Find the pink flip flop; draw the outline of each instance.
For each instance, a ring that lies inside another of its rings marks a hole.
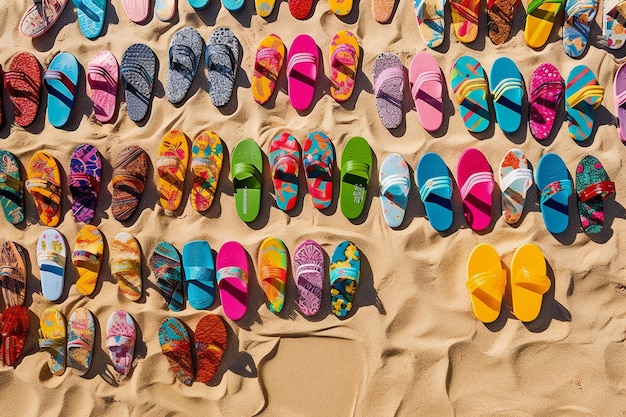
[[[439,66],[433,56],[426,52],[422,52],[415,55],[410,65],[409,72],[409,78],[411,85],[412,96],[414,100],[418,118],[424,129],[430,132],[435,131],[440,128],[443,120],[442,82],[441,71]]]
[[[122,5],[126,13],[130,20],[136,23],[141,23],[145,21],[148,17],[150,6],[150,0],[122,0]]]
[[[232,320],[239,320],[245,315],[248,301],[248,259],[245,249],[237,242],[232,241],[224,244],[221,248],[217,256],[216,264],[217,274],[217,282],[220,294],[222,304],[225,315]]]
[[[494,182],[492,170],[484,154],[474,148],[470,148],[463,152],[459,160],[457,167],[457,179],[463,203],[464,213],[469,226],[474,230],[478,231],[486,229],[491,224],[492,200],[492,194],[494,187]]]
[[[529,123],[531,133],[535,139],[540,140],[546,139],[549,136],[554,124],[557,111],[564,92],[564,82],[557,68],[553,65],[549,63],[545,63],[538,66],[534,72],[530,80],[528,97],[530,106]]]
[[[288,77],[288,92],[291,104],[297,111],[304,111],[311,105],[314,95],[318,70],[319,56],[318,47],[310,36],[302,34],[295,38],[288,53],[287,75]]]
[[[106,123],[112,119],[116,108],[116,99],[118,86],[119,66],[115,57],[111,52],[105,51],[99,51],[90,61],[87,68],[88,95],[92,99],[94,107],[94,112],[96,119],[102,123]]]
[[[626,64],[622,64],[617,71],[614,82],[614,90],[615,112],[619,137],[622,142],[626,142],[626,68]]]

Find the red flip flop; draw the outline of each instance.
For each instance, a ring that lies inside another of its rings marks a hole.
[[[305,19],[310,15],[313,3],[313,0],[288,0],[288,4],[290,12],[292,16],[300,20]]]
[[[15,122],[18,126],[25,127],[31,124],[34,120],[37,114],[39,108],[41,96],[42,74],[41,68],[37,59],[34,55],[28,52],[21,52],[14,56],[9,66],[9,71],[4,73],[4,85],[8,92],[14,108]]]
[[[203,317],[198,323],[195,332],[195,350],[197,369],[197,373],[196,378],[198,382],[204,383],[208,383],[216,374],[226,349],[227,341],[227,331],[222,319],[216,315],[210,314]]]

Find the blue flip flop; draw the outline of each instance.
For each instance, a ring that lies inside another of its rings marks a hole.
[[[387,224],[392,228],[400,226],[404,218],[407,205],[410,188],[410,176],[408,166],[403,157],[396,153],[392,153],[383,162],[381,166],[379,175],[380,193],[380,199],[384,218]]]
[[[49,122],[54,126],[58,128],[64,126],[68,121],[75,101],[76,91],[79,75],[79,69],[77,59],[70,53],[65,52],[57,54],[43,75],[43,80],[48,92],[48,96],[47,113]]]
[[[73,0],[74,5],[76,6],[79,26],[84,36],[89,39],[93,39],[99,36],[103,30],[105,17],[107,0]]]
[[[336,316],[343,317],[347,315],[351,310],[353,306],[353,299],[356,291],[360,276],[360,251],[354,243],[349,241],[343,241],[334,250],[329,268],[331,295],[331,309]]]
[[[522,77],[515,63],[510,59],[506,57],[499,57],[493,64],[489,77],[490,90],[493,98],[496,120],[502,130],[507,133],[511,133],[516,131],[521,127],[522,111],[522,101],[524,90]]]
[[[594,111],[601,105],[604,95],[604,88],[600,86],[592,70],[584,65],[578,65],[571,70],[567,79],[565,93],[565,107],[567,115],[568,129],[571,138],[577,141],[584,141],[590,137],[593,129],[594,121]]]
[[[228,10],[232,12],[236,12],[242,8],[244,4],[244,0],[222,0],[224,7]]]
[[[207,0],[188,0],[188,2],[194,9],[199,10],[204,8],[208,6],[209,1]]]
[[[131,120],[138,122],[144,119],[148,114],[152,98],[154,83],[157,74],[156,59],[156,55],[150,47],[144,44],[133,44],[126,49],[122,57],[120,68],[120,79],[124,87],[127,106],[128,115]]]
[[[451,199],[453,190],[448,168],[442,158],[437,153],[427,153],[419,161],[416,171],[416,180],[419,190],[429,221],[434,229],[438,231],[444,231],[451,227],[453,220],[452,200]]]
[[[536,177],[535,181],[539,190],[541,212],[547,229],[554,234],[561,233],[566,230],[569,222],[569,198],[572,193],[572,182],[569,178],[569,174],[566,166],[562,159],[556,154],[552,153],[548,153],[541,158],[536,169]]]
[[[205,309],[209,307],[213,304],[215,297],[216,271],[212,253],[210,246],[207,241],[201,240],[187,242],[183,248],[183,265],[187,290],[187,298],[189,305],[198,310]]]

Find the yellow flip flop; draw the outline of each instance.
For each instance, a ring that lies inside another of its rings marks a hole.
[[[533,48],[540,48],[546,43],[551,33],[557,14],[566,0],[533,0],[528,4],[525,31],[525,38],[527,45]]]
[[[182,131],[175,129],[167,133],[163,138],[159,146],[158,157],[156,164],[158,172],[159,180],[160,204],[167,211],[173,212],[179,208],[183,195],[185,175],[190,157],[188,140]]]
[[[104,244],[103,237],[98,228],[92,225],[85,225],[78,233],[75,239],[74,250],[72,256],[72,261],[77,270],[78,276],[76,283],[77,290],[83,295],[91,295],[94,291],[96,286],[100,268],[104,249]]]
[[[348,15],[351,11],[353,6],[353,0],[329,0],[329,8],[338,16],[344,16]]]
[[[110,248],[110,267],[111,273],[116,279],[123,295],[128,299],[132,301],[136,301],[141,297],[142,291],[141,262],[141,249],[139,243],[133,236],[126,232],[120,232],[115,237]]]
[[[546,275],[546,263],[544,257],[540,248],[533,244],[528,243],[521,246],[514,254],[511,266],[511,291],[513,308],[513,312],[518,319],[523,322],[529,322],[535,320],[539,314],[542,305],[543,295],[551,288],[551,281]]]
[[[60,221],[61,197],[61,178],[58,165],[54,157],[48,153],[43,151],[38,151],[32,156],[27,169],[27,173],[28,179],[25,184],[28,191],[33,197],[39,214],[40,221],[43,225],[53,227],[58,225]]]
[[[215,132],[207,130],[196,137],[192,146],[192,156],[191,169],[193,176],[193,184],[190,198],[192,206],[197,212],[204,212],[211,206],[216,192],[223,161],[223,145],[221,140]]]
[[[452,23],[457,37],[462,43],[471,43],[476,39],[479,29],[479,8],[480,4],[479,0],[451,0],[450,3]]]
[[[468,278],[466,285],[470,293],[472,305],[476,318],[485,323],[490,323],[496,320],[500,313],[503,295],[506,283],[506,272],[503,268],[498,254],[494,247],[488,244],[479,244],[471,252],[468,260],[467,269]]]
[[[65,372],[66,366],[66,345],[67,341],[66,328],[66,322],[64,317],[61,312],[53,308],[49,308],[44,310],[40,317],[39,344],[40,349],[44,350],[49,354],[48,365],[52,374],[56,376],[60,376]]]
[[[330,92],[332,97],[339,103],[344,102],[349,99],[353,92],[356,81],[360,49],[357,39],[354,34],[345,30],[341,30],[335,35],[332,40],[329,53],[330,59]]]
[[[252,92],[255,101],[260,104],[265,104],[271,97],[274,91],[280,71],[283,65],[286,52],[286,49],[280,37],[274,34],[270,34],[261,40],[257,48],[255,59],[252,83]]]

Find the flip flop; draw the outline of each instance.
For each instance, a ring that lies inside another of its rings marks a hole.
[[[466,285],[470,293],[472,308],[477,319],[485,323],[492,323],[499,317],[507,279],[507,273],[503,268],[498,254],[494,247],[488,244],[479,244],[472,251],[469,256],[467,266],[467,274],[468,278]]]
[[[488,26],[489,37],[494,45],[500,45],[508,40],[513,24],[514,15],[522,2],[519,0],[488,0],[487,4]]]
[[[436,48],[442,44],[444,37],[445,13],[444,8],[447,0],[414,0],[414,9],[417,21],[419,32],[427,47],[432,48]]]
[[[94,219],[96,205],[100,187],[101,179],[102,164],[100,155],[98,151],[93,145],[86,144],[78,146],[72,153],[68,178],[68,184],[73,199],[72,206],[72,211],[77,222],[89,223]]]
[[[209,92],[211,100],[216,107],[224,107],[230,100],[234,89],[236,76],[239,63],[241,45],[231,30],[227,28],[221,27],[214,30],[207,42],[205,58],[208,71]]]
[[[311,13],[313,4],[313,0],[288,0],[288,4],[291,15],[297,19],[302,20],[307,18]]]
[[[324,273],[324,252],[318,243],[313,240],[305,240],[298,245],[294,254],[294,278],[298,291],[298,305],[302,313],[307,316],[313,316],[318,312],[322,301],[322,296]]]
[[[212,131],[206,130],[199,135],[194,141],[192,147],[191,171],[193,176],[193,184],[190,197],[192,206],[197,212],[204,212],[211,206],[216,192],[222,167],[224,154],[222,141],[216,133]]]
[[[217,283],[224,312],[227,317],[232,320],[239,320],[245,315],[248,302],[248,263],[247,254],[244,248],[237,242],[232,241],[224,244],[221,248],[217,256]]]
[[[125,90],[125,96],[128,115],[132,121],[138,122],[147,117],[152,100],[152,96],[155,78],[157,74],[156,67],[156,56],[151,48],[144,44],[133,44],[126,49],[122,57],[120,68],[120,78]],[[129,1],[142,1],[140,0],[126,0]]]
[[[61,376],[65,372],[66,366],[66,342],[67,340],[65,319],[61,312],[53,308],[48,308],[42,312],[40,319],[39,340],[39,347],[47,352],[49,356],[48,361],[48,365],[51,373],[55,376]]]
[[[334,161],[335,157],[332,142],[325,134],[319,131],[315,131],[308,134],[303,147],[303,165],[309,193],[311,195],[314,207],[320,210],[328,208],[332,200],[333,188],[333,178],[332,180]]]
[[[416,171],[416,182],[418,186],[421,199],[424,205],[427,217],[433,228],[438,231],[444,231],[448,229],[452,226],[453,219],[452,196],[453,189],[452,182],[447,166],[441,157],[435,153],[429,152],[422,157],[419,162]]]
[[[344,148],[341,163],[341,168],[340,201],[341,210],[345,217],[349,219],[355,219],[360,216],[364,208],[366,199],[368,185],[373,163],[372,151],[369,145],[365,139],[361,137],[352,137],[346,144]]]
[[[319,59],[319,53],[318,48],[314,40],[309,35],[303,34],[295,38],[288,53],[287,61],[288,93],[291,105],[298,111],[304,111],[310,107],[313,101],[318,73]]]
[[[67,0],[44,0],[38,1],[34,0],[23,16],[18,26],[20,33],[28,37],[35,38],[40,36],[47,32],[54,24],[58,19],[66,6]]]
[[[21,223],[24,219],[24,205],[23,190],[24,186],[21,177],[19,169],[19,161],[11,152],[4,150],[0,150],[0,205],[8,222],[15,225]]]
[[[0,352],[2,359],[3,366],[11,366],[15,367],[25,344],[30,324],[29,310],[23,306],[19,305],[15,306],[7,307],[0,318],[0,339],[1,343]]]
[[[90,367],[92,358],[95,338],[95,322],[92,313],[88,310],[84,308],[77,308],[70,316],[67,331],[68,335],[67,352],[67,367],[74,369],[77,375],[81,376],[87,373]]]
[[[578,196],[578,206],[580,215],[581,225],[584,231],[589,234],[596,234],[602,231],[605,217],[604,202],[609,196],[615,194],[615,183],[609,180],[608,175],[601,162],[593,156],[589,155],[581,160],[576,169],[576,189]]]
[[[522,101],[524,93],[524,89],[523,80],[518,68],[512,60],[506,57],[500,57],[493,63],[489,77],[489,81],[491,94],[495,111],[496,120],[503,132],[510,133],[516,132],[520,128],[522,119]]]
[[[337,102],[341,103],[347,101],[353,93],[356,80],[359,61],[360,47],[354,34],[345,30],[341,30],[333,38],[331,42],[329,54],[330,58],[330,91],[331,95]]]
[[[549,136],[554,124],[558,108],[563,95],[564,85],[560,74],[557,68],[553,65],[549,63],[543,63],[534,72],[531,78],[528,95],[530,107],[529,122],[531,134],[538,140],[546,139]]]
[[[402,109],[403,93],[405,81],[405,72],[401,61],[398,56],[391,52],[384,52],[377,56],[373,68],[374,92],[378,114],[384,126],[389,129],[397,128],[401,124],[403,112]]]
[[[451,17],[453,26],[457,37],[462,43],[470,43],[474,41],[478,35],[479,23],[479,0],[450,0]]]
[[[594,121],[594,110],[598,108],[601,104],[604,96],[604,87],[600,86],[594,74],[591,69],[584,65],[580,65],[573,68],[568,76],[565,88],[565,108],[567,113],[568,127],[568,131],[573,140],[579,141],[583,141],[590,138],[593,129]]]
[[[360,274],[360,252],[355,244],[349,241],[344,241],[336,247],[331,258],[331,263],[329,269],[330,278],[331,310],[338,317],[345,317],[351,310],[353,306],[353,300],[359,280]]]
[[[602,36],[607,40],[607,46],[611,49],[620,49],[626,40],[626,31],[625,27],[626,23],[626,1],[620,0],[608,0],[603,2]]]
[[[573,186],[566,166],[562,159],[556,154],[552,153],[548,153],[541,158],[536,169],[536,182],[539,192],[540,202],[540,206],[544,222],[548,231],[554,234],[561,233],[566,230],[569,222],[569,197],[572,193]]]
[[[298,191],[298,179],[301,157],[300,146],[296,139],[288,132],[284,132],[275,136],[270,143],[269,153],[268,157],[275,191],[275,198],[277,206],[284,211],[289,211],[294,207],[297,201]]]
[[[54,126],[58,128],[64,126],[68,121],[74,104],[79,75],[79,69],[77,60],[71,53],[63,52],[54,57],[48,68],[43,74],[43,81],[48,93],[47,113],[49,122]]]
[[[9,71],[4,71],[4,86],[8,93],[10,99],[13,104],[14,121],[18,126],[25,127],[29,126],[35,119],[39,108],[41,97],[42,73],[40,65],[36,57],[32,54],[28,52],[22,52],[17,54],[13,57],[9,66]]]
[[[257,218],[260,208],[261,202],[261,198],[263,163],[261,151],[258,145],[251,139],[245,139],[238,143],[231,155],[231,172],[234,188],[235,203],[238,216],[245,222],[250,222]]]
[[[472,229],[476,231],[480,231],[486,229],[491,223],[492,219],[491,215],[493,200],[494,181],[492,171],[489,163],[482,152],[474,148],[470,148],[463,152],[458,162],[457,169],[457,179],[463,204],[465,218]]]
[[[188,2],[194,9],[199,10],[206,8],[208,6],[209,0],[188,0]]]
[[[137,208],[146,185],[148,170],[148,162],[149,158],[146,152],[142,148],[132,145],[125,148],[119,153],[114,166],[112,178],[112,185],[113,187],[111,211],[115,219],[121,222],[126,221],[131,218]]]
[[[384,218],[387,224],[393,228],[400,226],[404,218],[407,205],[410,188],[410,176],[408,166],[406,162],[402,156],[396,153],[393,153],[386,157],[381,166],[379,174],[380,194],[380,199]]]
[[[433,132],[440,128],[443,121],[443,100],[442,98],[443,86],[440,68],[433,56],[426,52],[422,52],[415,55],[411,62],[409,70],[409,78],[411,87],[411,91],[419,121],[426,131]]]
[[[222,0],[222,3],[226,9],[232,12],[234,12],[238,11],[242,8],[244,4],[244,0]]]
[[[618,129],[619,137],[622,142],[626,142],[626,64],[622,64],[617,70],[614,81],[614,94],[615,110],[616,124]]]
[[[187,298],[189,305],[198,310],[207,309],[212,305],[215,299],[216,271],[211,248],[208,242],[204,240],[197,240],[186,243],[183,248],[182,256],[187,294]]]
[[[505,221],[509,224],[514,224],[519,221],[522,215],[528,189],[533,185],[533,176],[528,164],[525,154],[520,149],[511,149],[505,155],[501,161],[499,171],[501,195],[502,195],[502,211]]]
[[[177,10],[177,0],[156,0],[154,7],[154,14],[159,20],[164,22],[172,20],[176,14]]]
[[[12,241],[4,241],[0,247],[0,279],[5,306],[8,307],[23,305],[25,297],[27,280],[26,276],[25,257],[21,247]]]
[[[57,230],[53,228],[45,229],[40,236],[37,243],[37,261],[40,271],[40,278],[42,291],[45,298],[51,301],[55,301],[59,300],[63,292],[65,271],[66,255],[66,249],[65,240],[62,234]]]
[[[375,20],[379,23],[386,23],[390,21],[392,17],[394,9],[395,4],[395,0],[372,0],[371,7],[372,5],[372,13]]]
[[[456,101],[459,106],[459,113],[468,131],[477,133],[485,131],[489,127],[490,121],[490,114],[488,100],[489,95],[487,82],[485,73],[482,66],[475,58],[468,56],[461,56],[454,64],[451,70],[450,81]]]
[[[525,40],[527,45],[533,48],[540,48],[545,45],[551,33],[558,13],[566,0],[531,0],[528,5],[527,10],[527,14],[525,28]]]
[[[88,84],[87,93],[93,102],[94,110],[94,114],[97,120],[103,123],[110,122],[115,113],[117,98],[117,93],[119,78],[119,66],[115,57],[111,52],[105,51],[99,51],[89,62],[86,73],[86,79]]]
[[[287,274],[287,262],[288,256],[286,247],[282,240],[274,237],[268,237],[262,243],[259,249],[258,261],[259,267],[259,281],[265,294],[267,307],[272,313],[277,314],[283,309],[285,298],[285,294]]]
[[[115,237],[111,245],[109,262],[111,273],[116,280],[123,295],[128,299],[132,301],[136,301],[141,297],[142,289],[141,264],[141,249],[139,243],[133,236],[126,232],[120,232]]]
[[[598,0],[567,0],[565,7],[565,15],[563,29],[563,43],[566,54],[571,57],[576,58],[582,55],[586,48],[589,36],[590,28],[590,24],[594,21],[597,12],[598,4]]]
[[[141,23],[147,20],[149,14],[150,6],[150,0],[121,0],[123,8],[126,14],[130,20],[136,23]]]
[[[196,327],[195,334],[195,359],[197,367],[196,381],[203,383],[207,383],[214,377],[218,370],[227,346],[227,331],[222,319],[216,315],[210,314],[201,318]]]
[[[332,10],[335,15],[340,16],[347,16],[351,11],[353,7],[353,0],[329,0],[329,6],[330,10]]]
[[[134,321],[131,315],[127,312],[123,310],[116,310],[109,318],[107,322],[106,334],[107,338],[106,345],[115,370],[122,375],[126,375],[130,372],[132,365],[136,339],[136,329]]]
[[[194,372],[190,338],[184,322],[172,317],[162,320],[158,333],[158,337],[162,352],[166,358],[172,371],[177,379],[187,386],[191,386],[193,382]]]
[[[274,8],[276,0],[255,0],[255,6],[256,12],[260,17],[267,18],[272,12]]]
[[[255,101],[260,104],[264,104],[268,102],[273,93],[282,67],[285,59],[286,49],[280,37],[274,34],[270,34],[261,40],[256,51],[253,76],[252,85],[251,89]]]
[[[194,78],[201,58],[204,45],[202,37],[197,30],[191,27],[186,27],[177,31],[174,35],[170,44],[169,51],[169,68],[167,76],[166,93],[167,98],[171,103],[176,104],[183,101],[191,86]]]
[[[84,36],[89,39],[95,39],[100,35],[103,29],[105,18],[107,0],[72,0],[77,10],[77,17],[80,29]]]
[[[62,192],[60,182],[61,179],[58,165],[54,157],[45,151],[38,151],[32,156],[27,169],[28,180],[26,182],[26,188],[33,198],[37,207],[40,221],[43,225],[55,227],[60,221],[61,199]]]
[[[102,234],[97,227],[90,225],[85,225],[78,233],[75,239],[74,250],[72,254],[72,261],[77,271],[76,287],[79,293],[83,295],[90,295],[94,292],[97,282],[102,262],[104,249],[104,239]]]
[[[160,242],[155,248],[150,259],[150,265],[156,278],[159,289],[168,306],[169,310],[174,311],[181,311],[184,307],[181,259],[179,254],[175,247],[167,242]]]
[[[533,244],[529,243],[521,246],[517,249],[513,257],[511,267],[511,292],[514,315],[522,322],[529,322],[535,320],[538,316],[542,306],[543,295],[551,288],[551,281],[546,275],[546,262],[540,248]]]
[[[160,203],[166,212],[175,212],[179,207],[181,202],[184,189],[185,176],[190,156],[189,151],[189,145],[186,135],[180,130],[174,129],[167,133],[162,139],[159,147],[158,156],[156,163],[159,179],[159,183]]]

